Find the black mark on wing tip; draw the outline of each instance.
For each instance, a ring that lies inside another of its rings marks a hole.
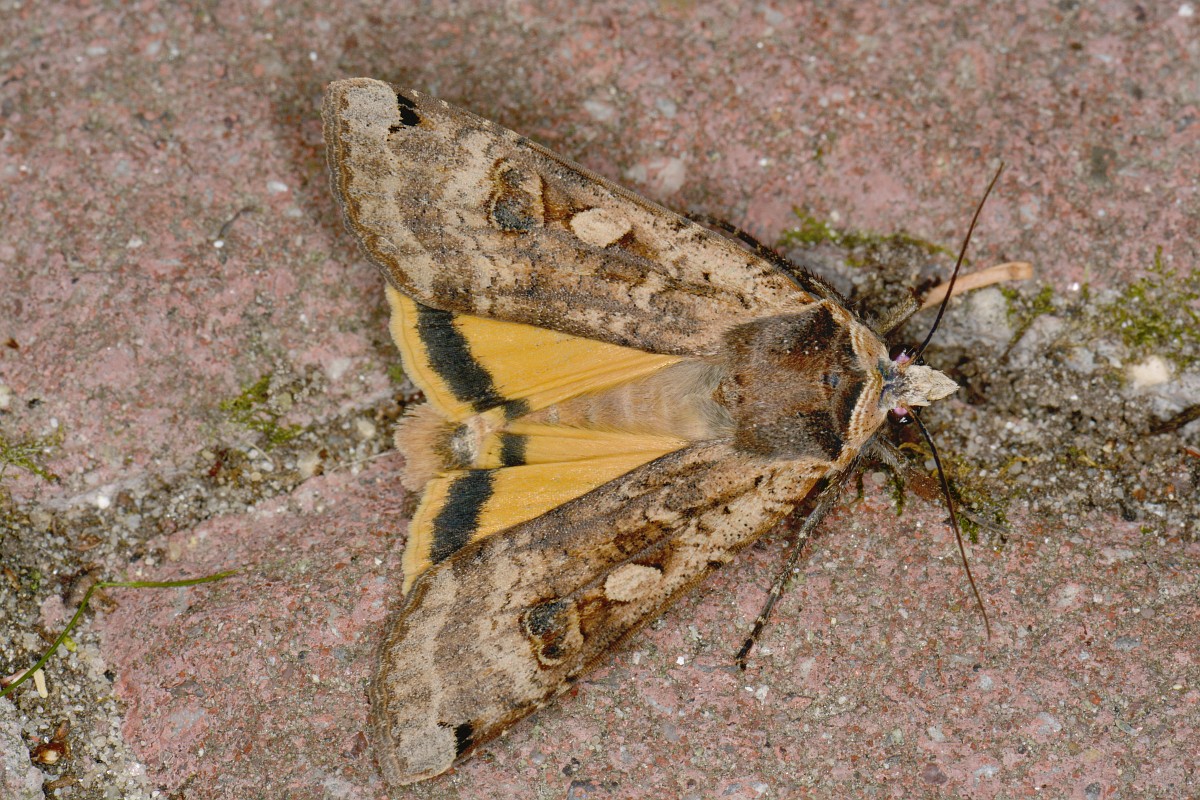
[[[473,725],[469,722],[464,722],[454,727],[454,731],[456,743],[456,758],[461,756],[474,744],[473,733]]]
[[[417,111],[414,101],[397,92],[396,96],[399,115],[400,119],[399,123],[390,126],[389,131],[393,133],[397,132],[402,127],[414,127],[420,124],[421,120],[421,116]]]
[[[471,470],[450,484],[445,503],[433,521],[433,540],[430,552],[430,561],[435,564],[444,561],[467,544],[478,527],[480,515],[493,493],[493,470]]]

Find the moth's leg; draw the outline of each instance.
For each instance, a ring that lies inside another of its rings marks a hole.
[[[886,339],[888,335],[895,331],[919,311],[921,307],[914,296],[911,294],[896,306],[890,309],[880,318],[871,325],[874,332],[882,338]]]
[[[779,269],[792,279],[801,289],[819,298],[832,300],[847,308],[849,304],[834,287],[818,276],[803,267],[793,263],[772,248],[765,245],[750,233],[722,219],[703,214],[688,214],[687,218],[693,221],[716,229],[740,241],[749,247],[753,252]]]
[[[797,535],[796,541],[782,570],[778,573],[751,631],[737,655],[735,661],[741,670],[745,670],[747,657],[765,626],[774,607],[790,579],[805,543],[820,522],[836,502],[848,480],[859,471],[861,457],[856,457],[846,469],[832,479],[820,493],[813,508],[806,518]]]
[[[903,513],[909,485],[920,487],[922,483],[933,480],[923,468],[904,458],[900,448],[885,439],[877,436],[868,442],[860,453],[865,465],[874,462],[883,467],[893,484],[894,496],[897,506],[897,514]],[[955,513],[961,518],[965,518],[981,530],[986,531],[994,539],[1006,542],[1011,531],[1005,527],[965,506],[961,497],[956,494]],[[918,488],[917,495],[928,500],[933,500]]]
[[[1157,435],[1176,431],[1193,421],[1200,418],[1200,404],[1192,404],[1165,420],[1156,420],[1152,422],[1148,431],[1150,435]]]
[[[875,436],[861,450],[864,461],[873,462],[879,462],[891,470],[899,474],[907,468],[899,448],[880,436]]]

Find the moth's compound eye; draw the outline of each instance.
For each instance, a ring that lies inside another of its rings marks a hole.
[[[889,412],[895,422],[902,425],[912,423],[911,411],[908,408],[901,406],[893,407]]]
[[[912,359],[910,349],[904,345],[895,345],[889,352],[889,357],[897,366],[903,366],[909,363]]]

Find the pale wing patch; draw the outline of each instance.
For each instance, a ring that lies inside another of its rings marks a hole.
[[[604,593],[608,599],[619,602],[630,602],[638,599],[655,590],[656,585],[663,579],[663,571],[655,567],[636,564],[626,564],[613,571],[605,580]]]
[[[632,229],[631,222],[612,211],[599,207],[582,211],[572,216],[569,222],[572,232],[582,241],[597,247],[607,247],[617,242]]]

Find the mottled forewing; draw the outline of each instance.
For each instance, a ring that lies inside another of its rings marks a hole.
[[[429,307],[539,326],[657,353],[693,355],[715,354],[726,329],[755,318],[785,312],[812,301],[784,272],[731,241],[639,197],[511,131],[434,98],[367,78],[331,83],[325,96],[324,127],[333,186],[349,227],[395,287]]]
[[[478,744],[497,735],[565,689],[620,641],[654,618],[675,599],[788,513],[826,469],[825,463],[767,461],[737,454],[724,444],[704,444],[670,454],[501,535],[475,543],[419,577],[386,637],[378,674],[370,690],[375,753],[390,784],[406,784],[438,774]]]

